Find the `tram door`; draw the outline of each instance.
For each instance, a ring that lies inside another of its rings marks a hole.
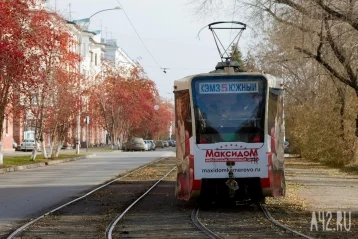
[[[175,124],[176,146],[177,179],[176,193],[177,199],[189,200],[190,198],[193,182],[194,175],[193,166],[194,164],[193,160],[194,160],[193,156],[190,152],[190,139],[193,135],[192,130],[192,119],[191,112],[190,95],[189,90],[183,90],[175,92]]]
[[[270,183],[272,188],[272,196],[276,197],[285,195],[285,188],[284,165],[284,133],[283,110],[283,90],[270,88],[269,92],[268,115],[268,131],[271,148],[271,153],[269,157],[269,162],[272,166],[272,170],[269,175],[270,179]]]

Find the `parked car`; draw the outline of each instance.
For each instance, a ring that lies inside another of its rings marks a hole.
[[[35,145],[35,140],[33,139],[24,139],[21,144],[20,146],[20,150],[23,151],[32,151],[34,149]],[[38,143],[38,146],[37,151],[41,151],[41,149]]]
[[[13,138],[13,142],[12,145],[15,150],[18,146],[14,139]]]
[[[151,142],[148,140],[144,140],[146,147],[146,151],[150,151],[152,147]]]
[[[289,142],[288,141],[284,141],[284,153],[289,153],[290,149],[289,146]]]
[[[176,147],[176,141],[174,140],[169,140],[168,142],[170,147]]]
[[[156,146],[154,142],[154,140],[149,140],[151,144],[151,150],[156,150]]]
[[[175,140],[171,140],[172,142],[172,147],[176,147],[176,141]]]
[[[164,147],[169,147],[169,145],[168,141],[163,141]]]
[[[159,140],[155,141],[155,144],[156,148],[164,148],[165,147],[163,141],[162,140]]]
[[[61,145],[61,149],[72,149],[73,147],[73,145],[72,144],[68,142],[64,142],[64,143],[65,144]]]
[[[126,143],[125,143],[124,147],[124,151],[145,151],[147,147],[143,139],[144,138],[140,138],[134,137],[136,138],[132,138]]]

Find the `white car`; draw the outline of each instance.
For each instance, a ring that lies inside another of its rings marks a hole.
[[[21,144],[20,146],[20,150],[23,151],[32,151],[34,149],[35,145],[35,140],[33,139],[24,139]],[[37,149],[37,151],[41,151],[39,146]]]

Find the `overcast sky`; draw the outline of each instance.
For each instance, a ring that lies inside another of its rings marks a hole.
[[[91,18],[90,30],[102,30],[102,37],[109,39],[115,37],[119,46],[128,54],[130,58],[140,63],[149,77],[156,83],[161,96],[172,99],[173,84],[174,80],[190,75],[212,71],[220,58],[210,31],[206,28],[200,33],[200,41],[197,37],[198,32],[205,26],[214,21],[233,21],[232,13],[225,16],[216,16],[198,17],[194,10],[190,0],[119,0],[121,4],[138,33],[153,56],[154,61],[136,34],[122,10],[108,11],[98,14]],[[96,12],[104,9],[113,8],[119,5],[117,0],[48,0],[48,7],[55,10],[67,19],[73,20],[87,18]],[[226,47],[235,34],[229,30],[220,32],[223,36],[223,43]],[[246,29],[239,44],[240,47],[245,54],[245,42],[249,42],[250,33]],[[161,68],[168,68],[166,75]],[[233,18],[237,21],[244,21],[244,19]]]

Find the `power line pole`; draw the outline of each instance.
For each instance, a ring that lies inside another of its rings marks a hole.
[[[86,152],[88,152],[89,142],[89,120],[90,120],[89,116],[86,116],[85,120],[86,124]]]
[[[69,21],[73,20],[72,19],[72,17],[71,14],[72,14],[71,7],[71,3],[69,3]]]

